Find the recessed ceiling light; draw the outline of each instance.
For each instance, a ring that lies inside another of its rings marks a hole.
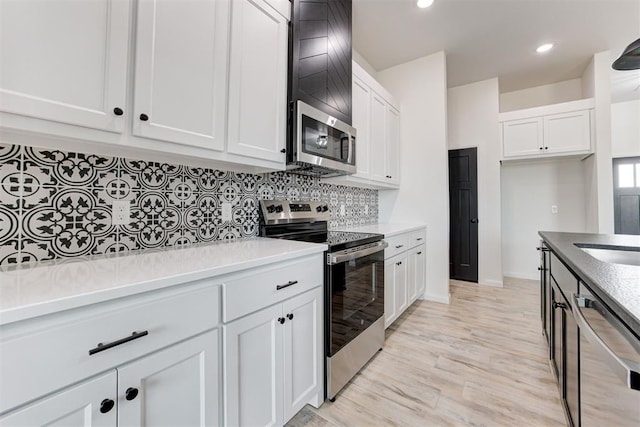
[[[434,0],[417,0],[417,6],[420,8],[426,8],[432,5]]]
[[[538,47],[536,50],[539,53],[543,53],[548,51],[552,49],[554,45],[551,43],[547,43],[549,44],[544,44]]]

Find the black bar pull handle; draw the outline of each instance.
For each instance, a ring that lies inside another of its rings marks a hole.
[[[286,288],[293,285],[297,284],[299,282],[296,280],[292,281],[290,281],[283,285],[277,285],[276,288],[278,290],[282,290],[280,289]]]
[[[147,330],[140,332],[133,332],[130,336],[108,343],[100,343],[94,348],[89,350],[89,355],[93,355],[100,352],[104,351],[117,346],[148,335],[148,331]]]
[[[398,249],[402,248],[404,245],[396,245],[395,248]]]

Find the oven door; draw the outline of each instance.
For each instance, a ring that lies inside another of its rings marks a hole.
[[[326,306],[327,311],[326,322],[327,356],[331,357],[370,326],[384,314],[384,248],[388,246],[386,242],[378,242],[374,244],[335,253],[328,253],[327,262]]]

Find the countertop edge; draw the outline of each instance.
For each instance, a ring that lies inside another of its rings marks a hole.
[[[591,274],[574,261],[564,250],[553,241],[555,239],[548,233],[552,232],[539,231],[538,234],[563,263],[591,290],[594,295],[600,299],[633,331],[636,336],[640,337],[640,321],[637,315],[632,312],[619,301],[608,293]],[[601,261],[595,260],[594,263],[602,263]]]
[[[285,253],[250,259],[245,261],[207,268],[190,272],[122,285],[55,299],[42,301],[0,310],[0,326],[70,310],[154,291],[202,280],[238,273],[244,270],[260,267],[274,263],[292,259],[302,258],[322,253],[328,249],[327,245],[321,244],[315,244],[309,247]]]

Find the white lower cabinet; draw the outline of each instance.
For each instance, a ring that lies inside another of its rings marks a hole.
[[[77,426],[92,427],[115,426],[117,414],[115,407],[117,388],[117,372],[113,370],[105,374],[86,381],[62,391],[41,399],[22,409],[0,417],[0,426]]]
[[[309,291],[236,320],[224,325],[224,366],[225,426],[280,426],[287,422],[307,403],[322,391],[322,288],[318,287]]]
[[[34,403],[0,418],[0,426],[38,425],[67,426],[140,426],[176,425],[202,426],[219,424],[218,357],[219,348],[218,331],[212,330],[178,344],[169,347],[101,375],[39,400]]]
[[[385,238],[389,245],[385,252],[385,290],[384,294],[385,318],[385,328],[389,327],[411,304],[423,294],[426,288],[426,229],[417,229]]]
[[[408,267],[408,259],[406,251],[385,261],[385,328],[392,324],[407,307]]]
[[[118,426],[158,426],[162,425],[203,426],[218,425],[220,421],[219,400],[219,334],[217,329],[185,341],[118,368]]]

